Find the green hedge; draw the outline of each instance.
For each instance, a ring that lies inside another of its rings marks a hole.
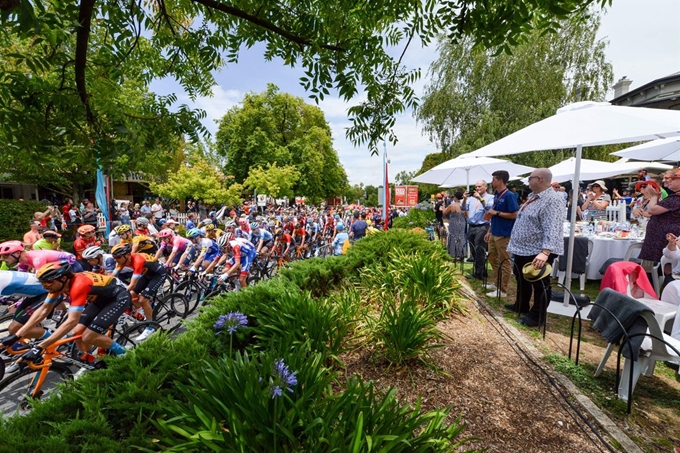
[[[29,224],[35,212],[44,212],[47,207],[45,203],[30,201],[24,201],[0,199],[0,241],[13,240],[22,240],[23,236],[30,228]]]
[[[348,305],[361,303],[360,296],[344,294],[345,304],[339,303],[337,295],[325,297],[336,289],[352,288],[348,278],[358,282],[360,270],[372,263],[387,263],[392,250],[419,251],[441,260],[448,259],[441,246],[413,233],[395,230],[367,237],[357,242],[345,256],[304,261],[295,264],[281,276],[214,299],[188,327],[187,331],[174,340],[163,335],[155,336],[120,358],[107,359],[109,368],[87,374],[77,381],[69,383],[60,396],[41,402],[27,416],[0,419],[0,453],[66,452],[79,451],[130,453],[142,450],[158,451],[178,441],[178,431],[167,427],[167,423],[183,423],[189,431],[199,428],[200,432],[186,451],[210,451],[219,443],[223,451],[232,451],[230,442],[242,442],[252,434],[253,444],[241,444],[239,451],[264,451],[262,445],[271,445],[271,435],[284,451],[366,451],[366,442],[383,445],[396,444],[390,451],[450,451],[449,440],[456,440],[462,425],[443,423],[451,408],[425,414],[418,406],[400,405],[393,393],[376,395],[371,384],[353,380],[341,385],[342,370],[336,367],[338,355],[349,347],[345,342],[353,328],[355,308]],[[226,398],[244,399],[228,376],[242,376],[251,390],[260,392],[270,384],[260,379],[280,357],[298,373],[300,384],[290,393],[286,392],[277,407],[269,396],[242,402],[226,401],[218,408],[213,393],[205,390],[211,382]],[[248,328],[239,330],[232,336],[224,332],[217,335],[214,326],[219,316],[233,311],[239,311],[248,316]],[[279,436],[254,410],[281,413]],[[219,427],[227,420],[241,424],[251,419],[258,422],[239,427],[243,432],[239,438]],[[202,413],[208,405],[215,411],[215,419]],[[317,382],[314,395],[308,394],[311,382]],[[314,425],[287,424],[297,419]],[[247,372],[256,369],[259,375]]]
[[[392,226],[394,228],[410,229],[413,228],[425,228],[430,222],[434,222],[436,219],[432,205],[427,202],[421,202],[410,209],[406,216],[394,218]]]

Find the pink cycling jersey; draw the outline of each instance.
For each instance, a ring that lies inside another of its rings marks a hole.
[[[18,266],[18,270],[22,272],[27,272],[32,267],[36,272],[45,264],[56,261],[68,261],[71,265],[75,263],[76,259],[74,255],[66,252],[47,250],[37,250],[35,251],[29,251],[25,253],[27,259],[27,263],[20,263]]]

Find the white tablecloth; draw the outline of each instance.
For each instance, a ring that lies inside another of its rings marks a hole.
[[[593,250],[591,255],[586,278],[590,280],[601,280],[603,277],[599,272],[601,266],[610,258],[623,258],[629,246],[642,241],[641,239],[614,239],[608,238],[592,237],[593,245]],[[637,257],[638,251],[636,250],[631,257]]]

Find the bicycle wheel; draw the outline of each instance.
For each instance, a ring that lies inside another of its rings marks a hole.
[[[157,298],[163,298],[173,293],[175,286],[175,281],[171,274],[166,274],[164,278],[162,283],[157,292]]]
[[[53,362],[49,368],[38,370],[26,368],[14,374],[11,374],[0,382],[0,413],[4,416],[19,414],[25,414],[31,411],[33,399],[28,396],[41,374],[46,373],[45,379],[35,399],[40,399],[44,400],[57,391],[58,385],[72,378],[72,373],[69,367],[59,363]]]
[[[153,319],[162,326],[163,330],[172,331],[179,327],[181,323],[181,321],[187,317],[189,310],[188,302],[182,293],[173,293],[161,299],[157,297],[153,305]]]
[[[145,341],[150,337],[140,340],[137,339],[149,326],[155,330],[154,335],[164,330],[158,322],[152,321],[144,321],[132,325],[120,333],[116,332],[116,342],[127,349],[132,349]]]
[[[175,292],[183,295],[187,301],[189,306],[188,314],[193,313],[198,306],[202,300],[204,289],[195,281],[186,281],[177,285]]]

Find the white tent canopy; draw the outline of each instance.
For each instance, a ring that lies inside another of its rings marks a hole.
[[[670,137],[651,141],[612,153],[614,155],[622,157],[648,161],[680,161],[680,137]]]
[[[540,121],[479,149],[470,154],[474,156],[503,156],[533,151],[576,148],[573,187],[577,186],[581,178],[581,161],[582,147],[652,140],[680,135],[680,111],[632,107],[614,106],[608,103],[580,102],[568,105],[558,110],[556,115]],[[567,253],[569,257],[566,270],[566,286],[570,287],[577,203],[573,203],[571,219],[572,225]],[[569,305],[568,296],[565,291],[564,305]]]
[[[469,186],[471,182],[475,182],[479,180],[491,181],[492,173],[498,170],[507,170],[511,177],[531,172],[533,168],[521,165],[515,164],[509,161],[500,159],[483,157],[470,157],[468,153],[445,162],[436,166],[419,176],[411,180],[414,182],[436,184],[444,187]]]

